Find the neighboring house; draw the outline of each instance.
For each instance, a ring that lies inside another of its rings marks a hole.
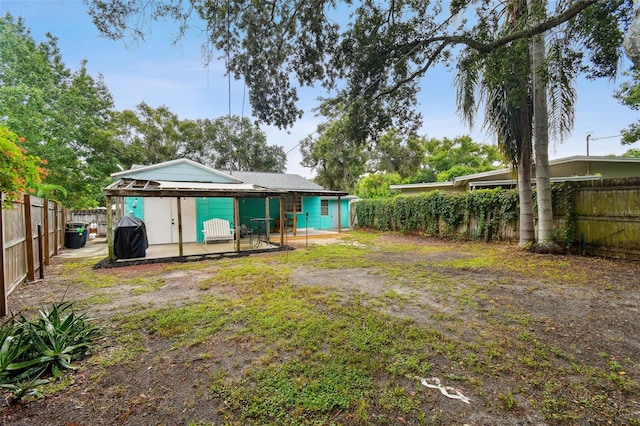
[[[179,239],[178,223],[182,224],[182,242],[203,242],[203,221],[214,218],[227,219],[236,229],[243,225],[251,229],[252,219],[269,217],[272,231],[277,232],[281,221],[295,234],[299,229],[341,229],[349,226],[349,201],[344,192],[330,191],[298,175],[272,173],[228,172],[220,171],[187,159],[179,159],[148,166],[136,166],[129,170],[112,174],[118,181],[105,189],[105,195],[124,197],[122,214],[129,214],[139,218],[145,222],[149,244],[164,244],[177,243]]]
[[[596,180],[607,178],[617,178],[640,177],[640,158],[608,156],[574,156],[550,160],[550,174],[552,182]],[[515,188],[517,184],[512,169],[506,168],[497,170],[462,176],[455,178],[451,181],[442,182],[390,185],[391,189],[397,190],[404,194],[418,193],[439,190],[447,192],[464,192],[470,190],[501,187],[506,188]]]

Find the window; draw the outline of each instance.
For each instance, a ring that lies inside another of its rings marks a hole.
[[[284,198],[284,200],[285,212],[290,213],[294,213],[293,196],[288,196]],[[298,213],[304,212],[303,211],[302,196],[296,196],[295,212]]]
[[[328,216],[329,214],[329,204],[328,200],[321,200],[321,216]]]

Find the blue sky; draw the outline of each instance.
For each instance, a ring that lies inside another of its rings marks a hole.
[[[176,44],[172,44],[175,27],[169,24],[153,24],[153,32],[144,42],[114,41],[100,38],[81,0],[28,0],[14,1],[0,0],[0,14],[10,12],[14,17],[22,16],[34,39],[43,41],[46,31],[57,37],[64,63],[73,70],[78,69],[82,60],[86,58],[88,71],[95,77],[100,73],[114,98],[116,109],[132,109],[142,101],[154,107],[165,105],[182,119],[209,118],[213,119],[226,115],[229,110],[229,89],[222,62],[214,61],[207,67],[203,66],[200,49],[203,39],[196,29]],[[611,96],[623,80],[622,76],[615,81],[603,80],[594,81],[579,80],[577,85],[578,99],[573,133],[564,142],[552,141],[550,148],[550,159],[586,154],[586,135],[590,132],[593,136],[590,146],[590,155],[620,154],[639,145],[624,146],[619,143],[619,131],[638,119],[638,112],[621,105]],[[469,129],[456,115],[453,74],[443,67],[437,67],[428,72],[421,85],[419,108],[424,118],[422,134],[437,138],[470,134],[476,142],[493,143],[493,136],[480,128],[482,117],[474,129]],[[302,89],[300,105],[306,113],[294,127],[285,131],[262,125],[269,144],[282,146],[288,151],[287,172],[313,177],[312,170],[300,166],[301,156],[296,145],[315,130],[323,118],[314,116],[312,109],[318,105],[317,97],[327,95],[315,89]],[[231,114],[251,117],[250,106],[242,82],[231,80]]]

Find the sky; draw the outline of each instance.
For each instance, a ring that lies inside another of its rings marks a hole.
[[[133,109],[142,101],[155,108],[164,105],[181,119],[216,118],[228,115],[230,98],[231,114],[252,118],[248,95],[241,81],[232,80],[230,85],[224,71],[224,62],[216,59],[205,67],[201,57],[202,35],[196,28],[174,44],[175,26],[168,23],[154,24],[144,43],[127,40],[114,41],[100,37],[81,0],[0,0],[0,14],[10,13],[15,17],[22,16],[35,41],[43,41],[47,32],[57,37],[63,61],[70,70],[78,70],[82,60],[87,60],[87,69],[94,78],[101,74],[114,100],[116,110]],[[639,119],[638,112],[620,104],[612,95],[626,77],[621,75],[615,81],[605,80],[589,81],[581,78],[577,83],[578,98],[575,113],[575,123],[573,133],[563,141],[551,141],[549,156],[553,159],[576,155],[587,155],[587,134],[591,134],[589,155],[621,154],[631,148],[640,148],[638,143],[629,146],[620,144],[620,131]],[[423,115],[422,135],[432,138],[452,138],[463,135],[471,135],[474,141],[489,144],[495,143],[493,135],[482,128],[482,116],[478,119],[475,127],[471,129],[461,120],[456,112],[453,73],[444,67],[437,67],[428,71],[422,81],[418,109]],[[287,154],[287,172],[301,175],[309,179],[315,172],[300,165],[301,157],[297,144],[313,132],[324,119],[315,115],[312,110],[319,105],[318,97],[328,95],[318,89],[304,88],[300,93],[300,106],[306,113],[291,129],[284,130],[262,125],[268,144],[282,146]],[[620,69],[629,68],[626,62]]]

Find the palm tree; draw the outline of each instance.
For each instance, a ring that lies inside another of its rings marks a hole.
[[[484,126],[496,132],[498,147],[517,174],[520,207],[519,226],[519,246],[525,246],[535,241],[535,233],[532,196],[531,176],[532,168],[532,131],[533,107],[530,92],[530,60],[527,42],[518,41],[487,55],[479,55],[470,50],[466,52],[466,56],[460,63],[456,78],[458,111],[471,126],[478,109],[476,94],[484,101],[485,117]],[[524,0],[510,1],[505,10],[508,14],[505,27],[510,30],[520,22],[519,18],[526,10]]]
[[[517,173],[518,190],[520,210],[519,223],[519,246],[525,246],[535,241],[535,232],[532,191],[532,142],[531,125],[533,113],[531,100],[528,95],[524,102],[518,105],[510,101],[507,88],[503,86],[491,90],[488,94],[485,106],[485,123],[495,131],[498,139],[498,145],[505,156],[510,162]]]
[[[545,69],[545,37],[543,33],[532,38],[530,43],[531,53],[531,68],[532,72],[531,79],[533,97],[535,150],[538,217],[538,244],[545,245],[553,243],[552,233],[553,229],[553,217],[548,150],[549,142],[549,121],[547,103],[547,85],[543,73]],[[540,22],[546,7],[546,0],[527,0],[527,8],[533,24]]]

